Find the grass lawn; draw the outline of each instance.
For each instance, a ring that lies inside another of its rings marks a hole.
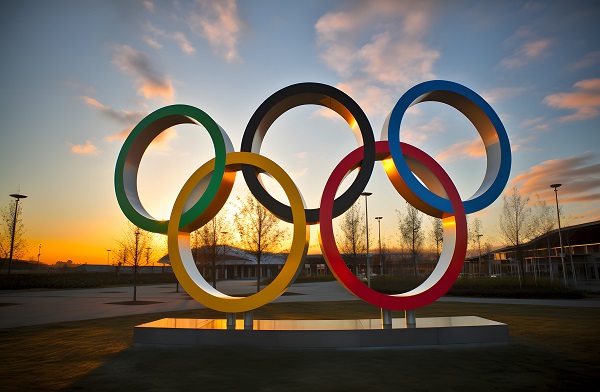
[[[13,391],[34,390],[117,391],[177,391],[187,389],[213,391],[243,390],[278,391],[310,391],[469,390],[580,390],[600,382],[600,309],[455,303],[444,302],[430,305],[417,311],[417,317],[474,315],[509,323],[512,341],[509,345],[465,348],[441,348],[358,350],[272,350],[213,348],[164,348],[132,348],[133,327],[138,324],[166,317],[223,318],[222,314],[206,309],[51,324],[0,330],[0,390]],[[380,310],[360,301],[337,302],[270,304],[254,312],[256,319],[311,319],[377,318]]]

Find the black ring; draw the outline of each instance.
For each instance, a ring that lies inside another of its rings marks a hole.
[[[356,136],[361,138],[364,146],[364,155],[357,177],[347,190],[334,201],[333,208],[333,218],[337,217],[349,209],[358,199],[365,188],[372,173],[375,161],[375,140],[371,125],[366,115],[357,103],[345,93],[335,87],[318,83],[302,83],[288,86],[274,93],[259,106],[249,121],[243,136],[240,151],[247,152],[260,153],[260,149],[263,139],[272,123],[282,114],[295,107],[308,104],[320,105],[331,109],[342,116],[351,127],[355,124],[361,133]],[[251,165],[242,165],[242,173],[249,189],[256,199],[272,213],[279,218],[288,222],[292,222],[291,208],[272,197],[265,189],[258,178],[258,171]],[[307,224],[314,224],[319,222],[319,208],[305,209]]]

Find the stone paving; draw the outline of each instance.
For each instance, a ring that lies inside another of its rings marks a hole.
[[[137,301],[155,302],[143,305],[127,305],[114,303],[130,302],[133,298],[133,286],[84,289],[0,292],[0,328],[9,328],[50,323],[141,314],[197,309],[205,308],[193,299],[180,287],[178,293],[175,284],[158,284],[160,285],[137,286]],[[285,294],[274,301],[275,303],[286,302],[313,302],[357,300],[336,281],[315,283],[300,283],[292,285]],[[439,301],[536,305],[565,306],[600,308],[600,300],[519,300],[511,299],[444,297]],[[217,288],[223,292],[231,295],[250,294],[256,291],[256,281],[225,281],[217,283]]]

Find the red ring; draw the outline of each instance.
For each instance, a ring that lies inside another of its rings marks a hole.
[[[403,154],[419,161],[436,177],[445,190],[453,208],[454,214],[444,214],[444,220],[454,221],[455,241],[451,259],[446,269],[438,279],[434,275],[440,263],[429,278],[418,287],[408,292],[394,295],[390,295],[378,292],[366,286],[348,269],[338,250],[333,232],[332,215],[333,200],[340,184],[343,180],[360,162],[363,156],[363,147],[359,147],[346,156],[336,167],[327,181],[321,200],[320,211],[320,228],[319,237],[322,253],[328,265],[339,282],[355,295],[365,301],[381,308],[393,310],[410,310],[422,307],[434,302],[446,293],[451,287],[461,271],[466,253],[467,239],[466,217],[463,203],[453,183],[442,167],[432,158],[424,152],[413,146],[400,142]],[[376,145],[377,160],[382,160],[390,156],[389,145],[387,141],[378,141]],[[410,202],[408,195],[402,195]],[[448,245],[445,240],[444,246]]]

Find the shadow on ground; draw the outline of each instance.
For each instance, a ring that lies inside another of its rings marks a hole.
[[[90,373],[66,390],[75,391],[170,391],[193,390],[224,391],[386,391],[400,389],[404,391],[433,390],[455,391],[478,390],[578,390],[597,381],[591,378],[589,369],[581,369],[582,364],[572,363],[563,355],[551,352],[530,342],[520,342],[499,346],[442,349],[444,348],[357,350],[287,350],[202,348],[129,348]]]

